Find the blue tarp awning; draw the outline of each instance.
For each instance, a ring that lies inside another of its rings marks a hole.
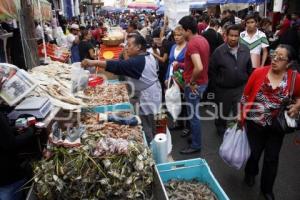
[[[205,9],[207,6],[207,2],[194,2],[190,4],[190,9]]]
[[[156,11],[157,16],[158,15],[160,15],[164,14],[165,8],[164,6],[160,6]]]

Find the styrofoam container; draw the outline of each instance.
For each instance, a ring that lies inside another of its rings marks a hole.
[[[167,193],[165,189],[164,184],[165,183],[172,179],[186,180],[190,180],[195,179],[199,181],[208,185],[210,189],[214,192],[219,200],[229,200],[229,198],[221,187],[217,180],[216,180],[209,167],[207,163],[204,159],[196,158],[198,159],[193,159],[166,163],[155,165],[155,170],[157,171],[160,182],[162,186],[165,198],[167,200],[169,199]]]

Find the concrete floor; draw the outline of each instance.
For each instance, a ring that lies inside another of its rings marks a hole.
[[[244,177],[243,169],[239,170],[236,170],[226,165],[219,156],[218,153],[219,148],[222,141],[222,138],[216,134],[216,130],[213,121],[202,121],[202,140],[203,144],[201,153],[190,155],[182,155],[178,152],[187,145],[187,139],[180,137],[181,130],[177,130],[171,131],[173,145],[172,156],[174,160],[184,160],[194,158],[203,158],[206,160],[219,183],[231,200],[258,200],[260,176],[257,177],[255,186],[251,189],[243,183],[243,175]],[[283,146],[281,151],[278,175],[275,183],[274,190],[276,200],[300,200],[300,145],[295,145],[294,140],[297,134],[292,134],[285,137]]]

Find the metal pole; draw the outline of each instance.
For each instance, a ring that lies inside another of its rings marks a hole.
[[[265,0],[264,5],[264,12],[265,10],[264,16],[267,17],[267,0]]]
[[[38,0],[38,8],[41,16],[40,17],[40,21],[42,29],[43,34],[42,35],[43,46],[44,52],[44,61],[45,63],[47,59],[46,44],[44,34],[44,26],[43,19],[41,11],[41,7],[40,0]]]

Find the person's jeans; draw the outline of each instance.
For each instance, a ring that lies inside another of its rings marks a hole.
[[[202,95],[206,89],[207,85],[199,85],[197,89],[198,94],[193,94],[189,86],[186,86],[184,90],[185,97],[187,104],[188,102],[187,109],[187,113],[189,118],[190,130],[191,128],[192,141],[191,148],[197,149],[201,149],[201,139],[202,135],[199,110],[199,105]]]
[[[20,200],[24,199],[23,194],[22,186],[26,183],[26,179],[22,179],[20,180],[15,182],[9,185],[8,185],[1,187],[0,188],[0,200]]]

